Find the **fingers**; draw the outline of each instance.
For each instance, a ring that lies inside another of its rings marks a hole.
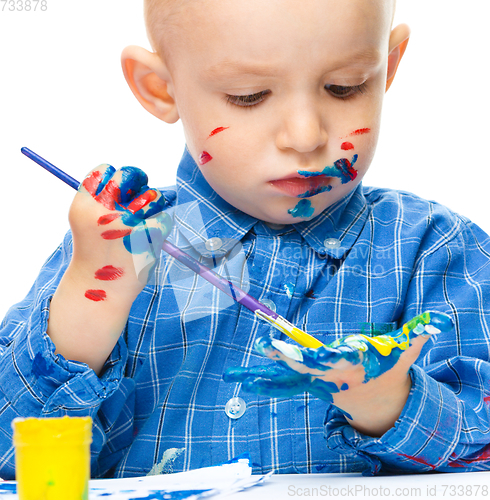
[[[135,196],[138,196],[143,187],[147,188],[147,184],[148,178],[144,172],[134,167],[124,167],[119,170],[114,172],[112,176],[108,179],[104,179],[96,193],[95,199],[107,208],[111,210],[124,210],[128,204],[133,200]]]
[[[260,366],[247,368],[235,367],[227,369],[223,376],[224,382],[237,382],[242,383],[243,389],[247,392],[266,395],[272,397],[290,397],[306,391],[311,383],[311,377],[308,375],[303,375],[284,368],[278,365],[271,365],[269,366]]]
[[[117,171],[112,166],[105,164],[92,169],[80,185],[79,191],[88,193],[98,202],[108,209],[125,211],[124,224],[131,226],[135,226],[143,219],[153,216],[162,211],[165,206],[165,199],[159,190],[151,189],[147,186],[148,178],[143,171],[135,167],[123,167]]]
[[[79,192],[84,192],[88,193],[94,197],[100,193],[112,176],[116,170],[111,165],[103,164],[96,167],[90,171],[82,182],[79,187]]]
[[[166,202],[165,198],[159,190],[155,189],[151,189],[146,186],[144,186],[140,191],[137,197],[134,198],[127,206],[127,210],[133,214],[136,219],[146,219],[160,213],[165,208]]]

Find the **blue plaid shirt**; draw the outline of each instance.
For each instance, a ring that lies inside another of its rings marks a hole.
[[[210,187],[187,152],[180,163],[176,187],[164,191],[175,222],[170,241],[244,288],[260,301],[272,301],[278,313],[326,343],[345,335],[361,332],[370,335],[388,332],[427,309],[450,313],[456,325],[454,331],[430,339],[411,371],[412,389],[404,409],[395,426],[379,438],[364,436],[351,427],[338,409],[308,395],[277,399],[242,392],[240,385],[224,383],[221,376],[228,367],[270,364],[252,350],[258,336],[281,334],[166,255],[162,255],[154,278],[135,300],[126,326],[99,379],[86,365],[54,355],[54,346],[46,333],[51,298],[71,258],[72,244],[70,232],[46,263],[26,299],[9,310],[0,330],[0,477],[14,477],[11,420],[19,416],[93,416],[92,476],[141,476],[161,461],[166,451],[174,448],[173,472],[220,463],[247,451],[251,454],[255,472],[301,473],[366,471],[371,472],[473,471],[490,469],[490,258],[490,239],[480,228],[436,203],[425,201],[409,193],[361,186],[311,221],[278,227],[250,217],[226,203]],[[246,411],[239,419],[228,418],[224,405],[235,396],[246,401]]]

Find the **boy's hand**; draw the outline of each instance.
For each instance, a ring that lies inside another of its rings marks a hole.
[[[170,216],[161,212],[165,205],[165,199],[158,190],[148,188],[146,174],[135,167],[124,167],[117,171],[109,165],[101,165],[90,172],[81,185],[72,204],[69,215],[73,238],[73,257],[51,301],[47,332],[56,347],[56,352],[68,359],[85,362],[99,374],[125,326],[132,304],[145,285],[151,270],[160,254],[162,246],[172,226]]]
[[[319,398],[334,404],[345,413],[351,424],[359,430],[369,435],[380,435],[390,428],[399,416],[407,399],[411,384],[408,370],[417,358],[424,344],[431,335],[451,330],[453,325],[450,316],[437,312],[426,312],[407,323],[390,335],[371,337],[363,335],[351,335],[338,340],[327,346],[322,346],[316,349],[304,348],[266,337],[257,340],[256,348],[262,354],[279,362],[271,367],[230,368],[223,377],[227,382],[242,382],[244,390],[274,397],[289,397],[306,391]]]
[[[71,207],[69,217],[73,235],[74,245],[72,267],[87,277],[95,278],[94,287],[99,283],[125,277],[118,285],[123,285],[123,290],[133,289],[137,294],[148,280],[149,273],[160,253],[162,245],[172,226],[170,217],[161,211],[165,205],[165,199],[159,190],[148,188],[146,174],[139,169],[132,167],[124,167],[117,171],[111,165],[101,165],[91,171],[82,183]]]

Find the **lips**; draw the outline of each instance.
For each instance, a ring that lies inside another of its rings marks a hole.
[[[332,189],[331,183],[332,177],[321,175],[309,178],[299,177],[293,177],[270,181],[270,184],[286,194],[290,196],[302,198],[314,196],[322,192],[328,191]]]

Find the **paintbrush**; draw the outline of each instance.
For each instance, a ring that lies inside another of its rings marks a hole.
[[[234,300],[253,312],[262,319],[268,322],[273,326],[300,344],[305,347],[317,348],[324,344],[317,339],[296,327],[284,318],[273,311],[235,285],[178,248],[166,240],[163,244],[162,249],[170,255],[232,298]],[[26,147],[22,147],[21,152],[26,156],[76,190],[78,190],[80,183],[60,169]]]

